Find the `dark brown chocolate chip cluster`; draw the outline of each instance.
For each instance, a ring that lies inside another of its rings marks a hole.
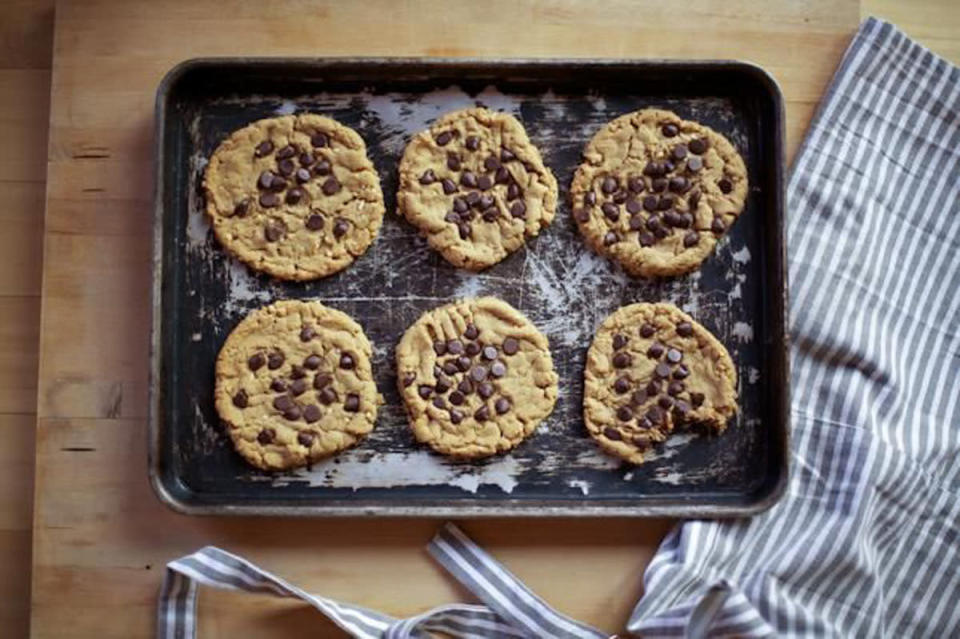
[[[478,136],[468,136],[464,141],[465,156],[456,150],[447,152],[446,167],[449,177],[439,178],[435,170],[429,168],[419,178],[420,184],[426,186],[437,184],[444,194],[451,196],[452,210],[444,216],[445,221],[456,226],[461,239],[469,239],[472,233],[472,224],[482,222],[491,223],[507,213],[514,218],[525,219],[527,211],[523,198],[523,190],[505,165],[519,160],[513,152],[506,148],[501,148],[498,155],[492,152],[479,163],[476,154],[481,146]],[[459,132],[445,131],[433,138],[439,146],[446,147]],[[477,169],[469,169],[466,165],[476,165]],[[529,171],[533,169],[525,164]],[[494,197],[499,192],[500,198]]]
[[[608,175],[600,179],[584,194],[580,207],[576,209],[575,216],[580,223],[587,223],[594,209],[598,207],[611,228],[603,237],[604,246],[609,246],[625,240],[619,222],[621,216],[627,216],[629,231],[637,232],[637,240],[642,247],[650,247],[676,232],[682,234],[683,245],[688,248],[695,246],[700,242],[700,233],[694,228],[695,220],[693,213],[699,204],[701,193],[694,183],[697,175],[704,167],[702,156],[710,146],[707,138],[697,138],[686,144],[676,144],[667,157],[648,162],[639,175]],[[680,132],[676,125],[668,123],[661,126],[661,134],[666,138],[675,137]],[[727,228],[720,217],[715,217],[710,230],[721,235]],[[724,194],[732,191],[732,182],[724,176],[717,185]]]
[[[633,379],[628,372],[633,363],[633,356],[625,350],[630,338],[622,333],[613,336],[614,354],[612,360],[613,365],[620,373],[613,384],[614,394],[624,400],[615,410],[619,425],[606,427],[603,434],[611,440],[627,440],[642,448],[647,447],[652,440],[649,430],[654,429],[669,431],[672,422],[685,420],[692,409],[701,406],[705,399],[703,393],[688,391],[685,380],[690,376],[690,369],[683,363],[684,355],[682,350],[672,346],[668,346],[654,339],[644,355],[656,362],[652,374],[642,379]],[[648,322],[639,327],[639,336],[644,339],[656,338],[657,328]],[[680,337],[693,336],[693,326],[688,322],[680,322],[674,328]]]
[[[494,415],[504,415],[512,409],[512,401],[503,394],[498,381],[506,375],[508,368],[508,359],[519,352],[521,346],[515,338],[507,337],[498,345],[492,342],[483,340],[477,327],[470,323],[458,338],[434,341],[433,346],[437,359],[434,369],[435,384],[418,384],[417,393],[422,400],[431,402],[436,408],[447,411],[451,423],[459,424],[470,412],[478,422],[488,421]],[[416,373],[407,373],[402,380],[403,387],[408,387],[416,382]]]
[[[268,352],[256,352],[247,361],[249,369],[255,373],[266,367],[268,371],[275,371],[269,387],[274,394],[271,406],[288,421],[296,422],[303,419],[308,425],[319,421],[323,414],[322,406],[328,407],[342,400],[332,386],[333,374],[320,370],[323,361],[320,355],[314,353],[309,355],[299,364],[293,364],[284,375],[279,372],[287,361],[284,352],[278,348]],[[358,412],[361,405],[359,394],[349,393],[342,399],[343,411]],[[353,353],[341,352],[339,362],[339,369],[354,370],[357,362]],[[233,404],[242,410],[248,406],[248,395],[242,388],[233,396]],[[258,435],[258,441],[262,444],[272,443],[276,434],[274,429],[264,428]],[[302,342],[310,342],[317,334],[312,326],[306,325],[301,329],[300,338]],[[315,435],[304,431],[298,434],[299,443],[308,447],[312,444]]]
[[[311,136],[311,149],[301,149],[292,143],[279,149],[268,139],[255,146],[254,154],[256,158],[273,157],[276,163],[273,169],[263,170],[256,181],[260,193],[258,203],[265,209],[275,208],[284,202],[291,206],[307,200],[311,194],[302,186],[313,180],[323,180],[320,189],[324,195],[331,196],[339,192],[342,186],[333,174],[331,163],[315,150],[329,146],[329,140],[326,134],[318,132]],[[264,226],[264,238],[270,242],[276,242],[285,236],[288,230],[281,220],[271,220]],[[324,216],[313,212],[304,223],[307,229],[315,231],[321,230],[325,224]],[[333,236],[339,239],[349,230],[349,221],[339,217],[332,226]],[[245,217],[250,210],[251,198],[245,198],[235,206],[233,216]]]

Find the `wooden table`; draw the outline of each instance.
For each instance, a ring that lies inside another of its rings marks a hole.
[[[398,3],[259,3],[162,0],[148,3],[68,2],[57,5],[50,110],[38,389],[34,343],[38,335],[40,203],[43,192],[43,152],[52,11],[46,2],[8,1],[0,12],[0,125],[8,151],[0,156],[0,191],[5,232],[0,239],[0,431],[6,444],[0,450],[0,626],[20,636],[27,628],[24,574],[28,568],[33,396],[37,392],[36,499],[34,514],[32,633],[35,637],[151,637],[155,595],[165,561],[209,542],[237,551],[310,590],[405,616],[468,595],[452,585],[421,550],[439,522],[399,520],[280,521],[188,518],[173,514],[155,500],[145,478],[145,428],[153,91],[161,75],[178,60],[199,55],[396,55],[722,57],[749,59],[766,67],[780,81],[787,99],[789,149],[793,150],[859,18],[858,2],[730,0],[722,3],[685,3],[683,16],[668,3],[609,2],[602,5],[536,1],[519,10],[500,0],[482,4]],[[641,570],[670,523],[665,521],[489,521],[466,522],[464,528],[560,610],[611,631],[620,629],[641,590]],[[342,636],[303,606],[207,591],[201,598],[201,636]],[[947,0],[924,0],[927,10],[908,13],[935,46],[957,54],[957,19]],[[894,12],[894,0],[871,0]]]

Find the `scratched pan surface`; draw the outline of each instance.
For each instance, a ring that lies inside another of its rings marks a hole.
[[[786,476],[788,368],[786,351],[782,189],[782,106],[777,86],[760,69],[737,63],[395,60],[241,60],[194,60],[178,67],[161,83],[157,99],[157,196],[151,400],[150,475],[160,497],[175,508],[189,513],[444,515],[630,515],[731,516],[750,514],[770,506],[783,490]],[[211,153],[229,132],[259,118],[305,110],[334,117],[362,134],[382,181],[388,215],[373,247],[344,272],[314,283],[285,283],[256,274],[229,257],[216,243],[202,214],[201,173]],[[664,107],[711,126],[731,139],[746,160],[751,186],[745,213],[699,271],[680,278],[657,281],[634,280],[587,249],[572,223],[566,194],[584,144],[604,123],[624,113],[648,106]],[[228,333],[251,309],[282,298],[313,298],[351,314],[373,342],[375,379],[386,400],[374,431],[355,448],[306,469],[277,474],[254,471],[233,450],[212,405],[214,359]],[[393,349],[403,331],[424,311],[462,296],[497,295],[521,310],[548,336],[560,380],[557,408],[532,437],[507,455],[472,463],[449,461],[415,444],[395,387]],[[455,270],[433,252],[410,226],[394,215],[397,165],[407,139],[446,111],[478,104],[517,115],[558,179],[561,195],[556,221],[523,249],[481,275]],[[584,354],[601,319],[625,303],[668,300],[690,312],[727,346],[738,368],[741,411],[720,438],[680,433],[656,451],[654,459],[636,468],[601,453],[586,433],[581,414]]]

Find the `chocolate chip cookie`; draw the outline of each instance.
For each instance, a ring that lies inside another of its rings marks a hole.
[[[726,138],[704,125],[683,119],[666,110],[646,109],[619,117],[602,128],[585,147],[583,163],[576,172],[571,188],[571,196],[576,223],[590,246],[599,253],[617,260],[630,275],[646,277],[679,275],[697,268],[743,211],[748,188],[746,168],[741,156]]]
[[[373,380],[371,365],[371,346],[360,326],[346,314],[312,301],[280,301],[252,312],[230,333],[216,360],[215,405],[238,452],[251,464],[265,470],[280,470],[305,465],[351,446],[372,430],[382,399]]]
[[[312,113],[259,120],[233,133],[214,151],[206,170],[204,180],[207,213],[218,241],[229,251],[252,268],[288,280],[310,280],[325,277],[346,267],[367,250],[379,232],[385,208],[378,177],[367,155],[364,142],[355,131],[329,118]]]
[[[459,301],[427,312],[406,331],[396,349],[398,388],[406,406],[411,426],[417,439],[443,454],[459,458],[481,458],[512,449],[535,430],[538,424],[552,412],[557,396],[557,376],[554,370],[547,340],[527,318],[505,302],[491,296]]]
[[[697,424],[711,432],[720,433],[725,430],[728,419],[736,413],[736,370],[725,347],[700,324],[671,304],[636,303],[619,309],[604,320],[589,349],[585,371],[584,418],[589,432],[607,452],[633,463],[642,463],[646,452],[655,444],[664,440],[679,424]]]
[[[557,199],[557,183],[518,120],[511,115],[480,108],[471,108],[450,113],[437,120],[429,129],[418,134],[408,144],[400,164],[398,202],[399,212],[426,237],[430,245],[452,264],[472,270],[481,270],[499,262],[541,231],[554,218]]]

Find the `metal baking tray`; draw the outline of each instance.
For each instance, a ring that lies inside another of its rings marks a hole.
[[[753,65],[729,61],[376,59],[243,59],[192,59],[173,69],[159,85],[156,106],[156,180],[149,472],[159,498],[180,512],[199,514],[465,516],[745,516],[770,507],[786,485],[789,394],[783,192],[783,110],[780,90],[768,74]],[[213,149],[231,131],[259,118],[309,110],[336,118],[362,134],[382,181],[388,215],[372,248],[344,272],[314,283],[286,283],[253,273],[218,247],[203,216],[202,171]],[[751,186],[744,214],[698,272],[673,279],[638,281],[590,251],[575,230],[566,194],[585,143],[604,123],[624,113],[648,106],[664,107],[717,129],[733,142],[746,160]],[[375,379],[386,400],[374,431],[354,449],[304,469],[273,474],[252,469],[235,453],[215,413],[212,397],[215,356],[229,332],[249,310],[281,298],[313,298],[353,315],[373,342]],[[553,413],[529,439],[508,454],[477,462],[449,461],[413,441],[395,385],[393,349],[404,329],[426,310],[462,296],[495,294],[521,310],[548,336],[560,380],[559,400]],[[477,104],[518,115],[559,181],[561,196],[556,221],[525,247],[480,275],[455,269],[435,254],[408,224],[394,214],[398,162],[408,137],[447,111]],[[649,462],[635,468],[604,454],[586,434],[581,412],[584,356],[598,323],[622,304],[669,300],[691,313],[727,346],[739,370],[740,413],[722,437],[676,434]]]

